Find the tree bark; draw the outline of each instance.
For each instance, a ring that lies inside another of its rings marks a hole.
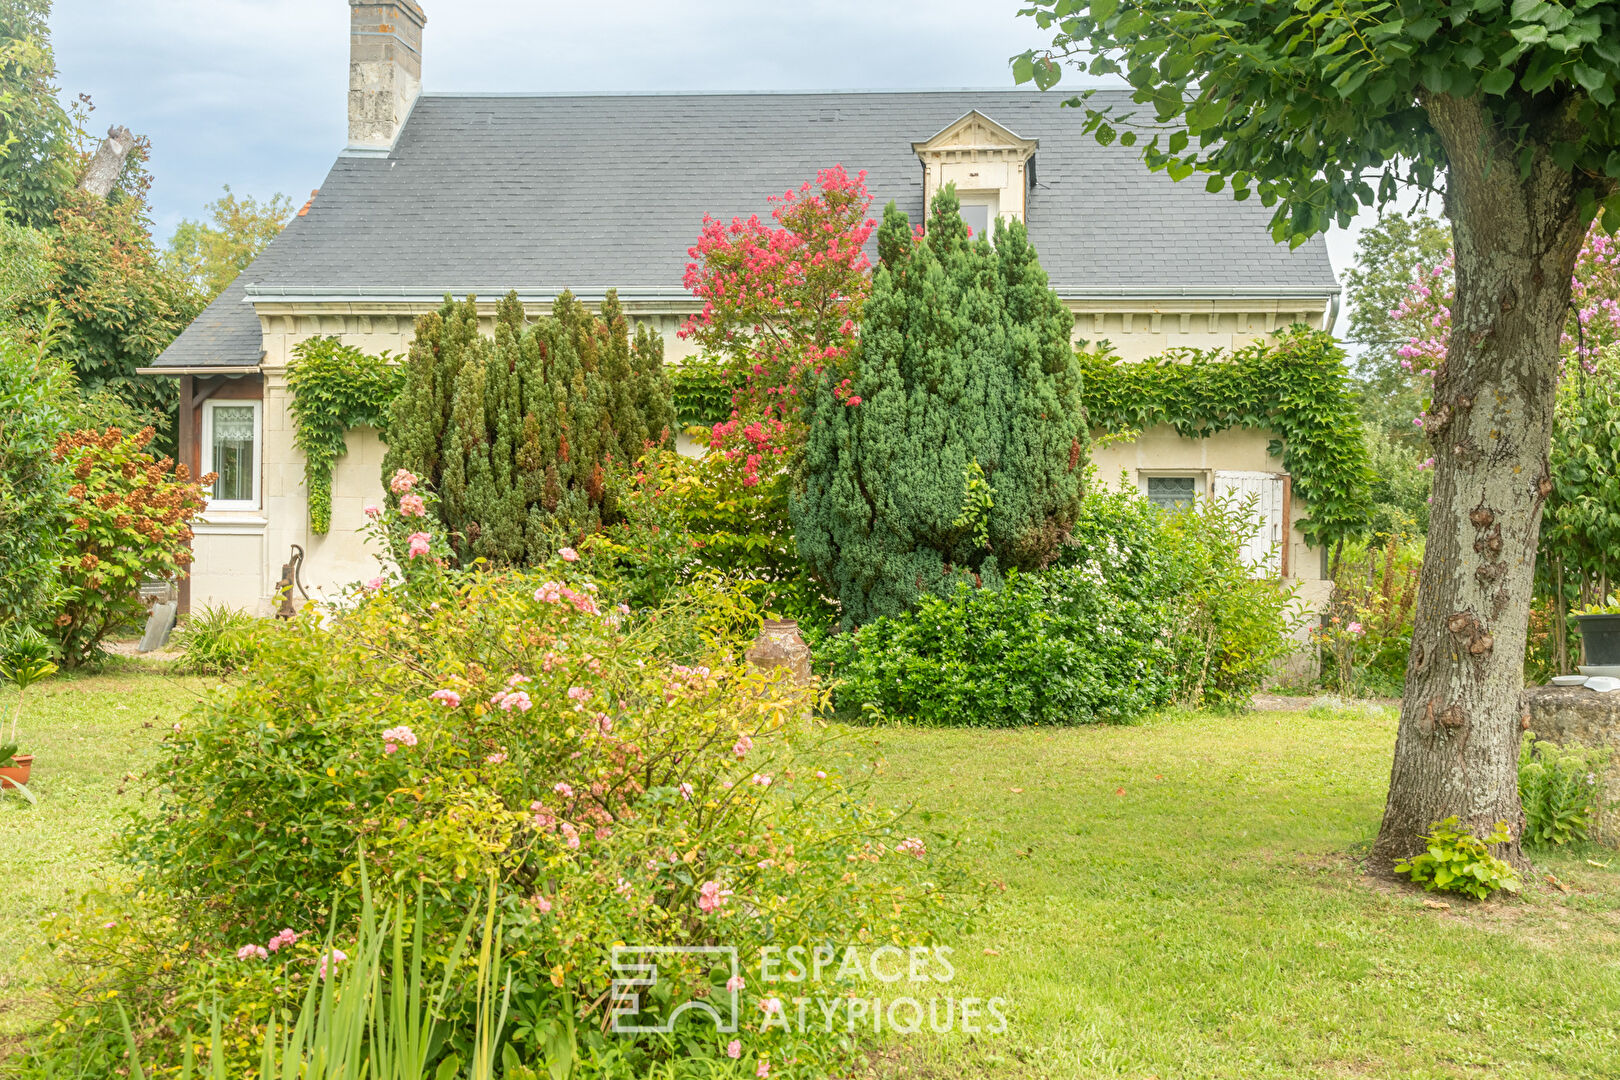
[[[1529,175],[1521,176],[1517,152],[1476,100],[1438,95],[1423,102],[1448,156],[1446,212],[1453,229],[1456,284],[1448,356],[1435,378],[1432,402],[1423,419],[1435,461],[1431,521],[1415,611],[1415,622],[1386,810],[1373,852],[1375,867],[1388,873],[1392,860],[1420,851],[1430,824],[1453,815],[1479,835],[1505,820],[1513,838],[1496,853],[1523,868],[1523,814],[1518,794],[1519,699],[1542,506],[1551,489],[1548,459],[1559,370],[1559,337],[1568,312],[1573,266],[1586,229],[1576,180],[1538,147]]]
[[[135,145],[136,139],[127,128],[115,125],[109,129],[107,136],[98,147],[78,185],[79,189],[104,200],[109,195],[122,172],[126,158]]]

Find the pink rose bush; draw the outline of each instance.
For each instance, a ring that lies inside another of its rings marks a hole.
[[[185,897],[173,937],[242,969],[244,1010],[332,975],[355,950],[359,852],[374,895],[413,909],[421,882],[425,938],[441,945],[498,881],[497,916],[512,978],[531,989],[524,1007],[550,1017],[573,1004],[583,1028],[600,1023],[601,1012],[583,1013],[611,988],[613,943],[736,945],[748,973],[760,946],[882,938],[921,945],[955,917],[965,881],[948,844],[929,841],[844,778],[870,774],[833,733],[810,720],[814,691],[751,669],[739,658],[753,631],[698,633],[690,620],[710,617],[687,604],[624,621],[576,567],[559,560],[540,579],[519,573],[458,573],[438,578],[430,595],[389,586],[320,625],[311,616],[289,622],[255,679],[204,700],[157,766],[162,799],[130,834],[147,895]],[[778,1076],[834,1076],[846,1050],[761,1027],[759,1003],[774,987],[741,972],[729,988],[744,1001],[745,1026],[733,1036],[701,1035],[712,1056],[752,1070],[768,1057]],[[699,960],[660,964],[676,1001],[721,989]],[[205,1032],[213,998],[199,992],[184,1022]],[[132,976],[121,1001],[147,1000],[151,992]],[[472,1016],[471,1003],[457,998],[445,1015]]]

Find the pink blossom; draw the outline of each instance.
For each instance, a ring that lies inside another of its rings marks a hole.
[[[384,731],[382,737],[386,740],[402,743],[407,746],[415,746],[418,742],[418,738],[409,726],[401,725]]]
[[[385,584],[385,580],[382,576],[378,576],[371,579],[365,583],[365,588],[372,593],[381,590]]]
[[[565,562],[576,562],[579,557],[576,551],[571,547],[564,547],[558,550],[559,555]]]
[[[237,951],[236,955],[239,960],[260,959],[266,959],[268,954],[265,947],[254,944],[248,944],[243,946]]]
[[[430,699],[441,702],[445,707],[453,709],[459,707],[461,700],[459,693],[454,690],[446,688],[442,688],[435,691],[430,695]]]
[[[491,754],[486,757],[486,762],[490,764],[499,764],[504,763],[507,759],[507,754],[503,752],[497,752]]]
[[[506,682],[507,687],[514,688],[518,686],[532,681],[529,677],[519,673],[515,673],[510,676]]]
[[[552,912],[552,905],[548,898],[542,894],[536,894],[533,901],[535,908],[542,914],[546,914]]]
[[[761,1080],[768,1077],[770,1072],[770,1067],[768,1059],[761,1058],[757,1064],[755,1076]]]
[[[684,782],[679,785],[678,790],[683,799],[690,801],[694,793],[694,788],[690,783]]]
[[[772,777],[768,774],[754,774],[751,779],[752,783],[758,786],[767,787],[772,783]]]
[[[901,854],[907,854],[919,859],[923,858],[926,854],[926,847],[924,841],[919,838],[908,838],[896,846],[895,851]]]
[[[1348,632],[1354,635],[1361,635],[1363,632],[1363,625],[1358,621],[1353,621],[1348,624],[1347,628]]]
[[[743,989],[746,984],[742,975],[738,974],[732,976],[725,985],[725,989],[729,992],[737,992]]]
[[[561,583],[553,581],[547,581],[536,590],[534,597],[535,601],[555,604],[561,600],[564,587]]]
[[[587,701],[593,696],[593,692],[586,688],[578,686],[568,688],[567,697],[571,700],[582,703]]]
[[[718,881],[706,881],[700,887],[700,895],[698,901],[698,905],[703,912],[707,914],[713,913],[722,907],[725,903],[727,898],[732,895],[732,891],[723,889]]]
[[[859,395],[851,395],[845,402],[846,407],[860,406],[863,400]]]
[[[744,734],[737,740],[732,749],[733,754],[740,759],[747,755],[753,748],[753,741],[748,735]]]
[[[734,1059],[740,1058],[742,1050],[742,1045],[739,1040],[733,1039],[728,1044],[726,1048],[726,1053],[729,1058]]]
[[[266,948],[271,952],[279,951],[282,947],[289,946],[295,943],[300,935],[289,928],[284,928],[267,942]]]
[[[527,712],[532,706],[532,702],[528,694],[523,691],[512,691],[500,695],[499,707],[504,711],[510,711],[514,709],[520,712]]]
[[[399,510],[402,516],[413,517],[425,516],[426,510],[425,503],[422,497],[416,494],[408,494],[401,497],[399,503]]]
[[[374,520],[380,518],[382,512],[380,507],[374,504],[367,504],[364,508],[364,513],[367,518]]]
[[[408,536],[408,556],[413,559],[429,555],[431,538],[429,533],[421,532],[414,532]]]
[[[580,845],[577,828],[570,823],[564,821],[560,826],[560,830],[565,839],[566,843],[569,848],[577,849]]]
[[[575,793],[571,785],[563,781],[559,781],[553,786],[553,791],[565,798],[572,799]]]
[[[347,960],[348,956],[343,950],[334,948],[330,953],[321,955],[319,962],[319,977],[323,980],[327,978],[329,960],[334,971],[337,964]]]
[[[418,478],[406,469],[399,468],[390,480],[390,488],[395,494],[402,495],[410,492],[418,482]]]

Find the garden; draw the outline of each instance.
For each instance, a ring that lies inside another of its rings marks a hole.
[[[57,190],[52,214],[0,214],[13,289],[0,313],[0,785],[0,1076],[551,1080],[984,1076],[1603,1076],[1620,1056],[1620,881],[1610,749],[1548,738],[1423,689],[1449,670],[1470,690],[1521,686],[1595,661],[1597,618],[1619,614],[1610,580],[1620,255],[1593,195],[1567,239],[1573,292],[1543,418],[1550,449],[1530,514],[1457,494],[1484,458],[1470,433],[1471,250],[1415,216],[1380,219],[1351,278],[1355,365],[1331,334],[1298,325],[1248,347],[1123,364],[1105,342],[1079,342],[1021,221],[973,236],[948,185],[915,223],[891,204],[875,217],[864,175],[831,164],[752,218],[696,222],[685,282],[699,308],[680,330],[699,356],[676,366],[612,293],[594,307],[565,292],[540,318],[509,294],[484,334],[475,297],[420,315],[406,355],[369,355],[333,336],[299,342],[287,372],[314,533],[331,531],[332,468],[358,425],[384,435],[383,497],[364,514],[379,573],[274,621],[214,607],[189,612],[166,659],[127,655],[149,611],[142,587],[180,581],[214,479],[175,459],[174,418],[148,383],[99,376],[86,355],[95,305],[64,287],[101,241],[125,252],[131,288],[164,280],[140,242],[139,183],[103,206]],[[1254,504],[1209,497],[1172,509],[1095,474],[1092,447],[1165,423],[1190,438],[1238,427],[1271,433],[1334,585],[1319,613],[1243,554]],[[1215,109],[1183,100],[1195,62],[1118,4],[1035,4],[1054,51],[1015,60],[1017,77],[1050,86],[1065,57],[1100,75],[1123,70],[1166,119],[1216,132]],[[1285,240],[1325,228],[1329,213],[1243,157],[1243,132],[1219,130],[1186,160],[1187,134],[1145,151],[1150,166],[1260,189]],[[1508,765],[1411,827],[1399,807],[1425,788],[1416,740],[1440,756],[1498,753]],[[1434,616],[1436,584],[1459,550],[1462,519],[1492,611]],[[1538,58],[1494,92],[1545,89]],[[1220,5],[1253,35],[1267,5]],[[1105,143],[1122,137],[1103,114],[1081,120]],[[1198,38],[1204,64],[1237,38]],[[1290,54],[1323,26],[1287,27]]]

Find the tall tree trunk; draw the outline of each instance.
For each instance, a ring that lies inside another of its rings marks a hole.
[[[137,141],[127,128],[115,125],[109,129],[107,136],[98,147],[78,185],[80,189],[104,200],[110,194],[122,172],[126,160]]]
[[[1586,227],[1573,179],[1538,148],[1529,176],[1521,176],[1516,152],[1474,100],[1437,95],[1424,103],[1448,156],[1446,211],[1453,228],[1456,284],[1449,349],[1424,420],[1436,463],[1431,517],[1386,810],[1373,854],[1375,865],[1387,873],[1390,860],[1422,850],[1421,836],[1433,822],[1454,815],[1476,833],[1506,821],[1514,838],[1497,853],[1522,867],[1522,813],[1518,793],[1519,698],[1542,505],[1551,489],[1548,458],[1559,370],[1559,336],[1567,315],[1573,267]]]

